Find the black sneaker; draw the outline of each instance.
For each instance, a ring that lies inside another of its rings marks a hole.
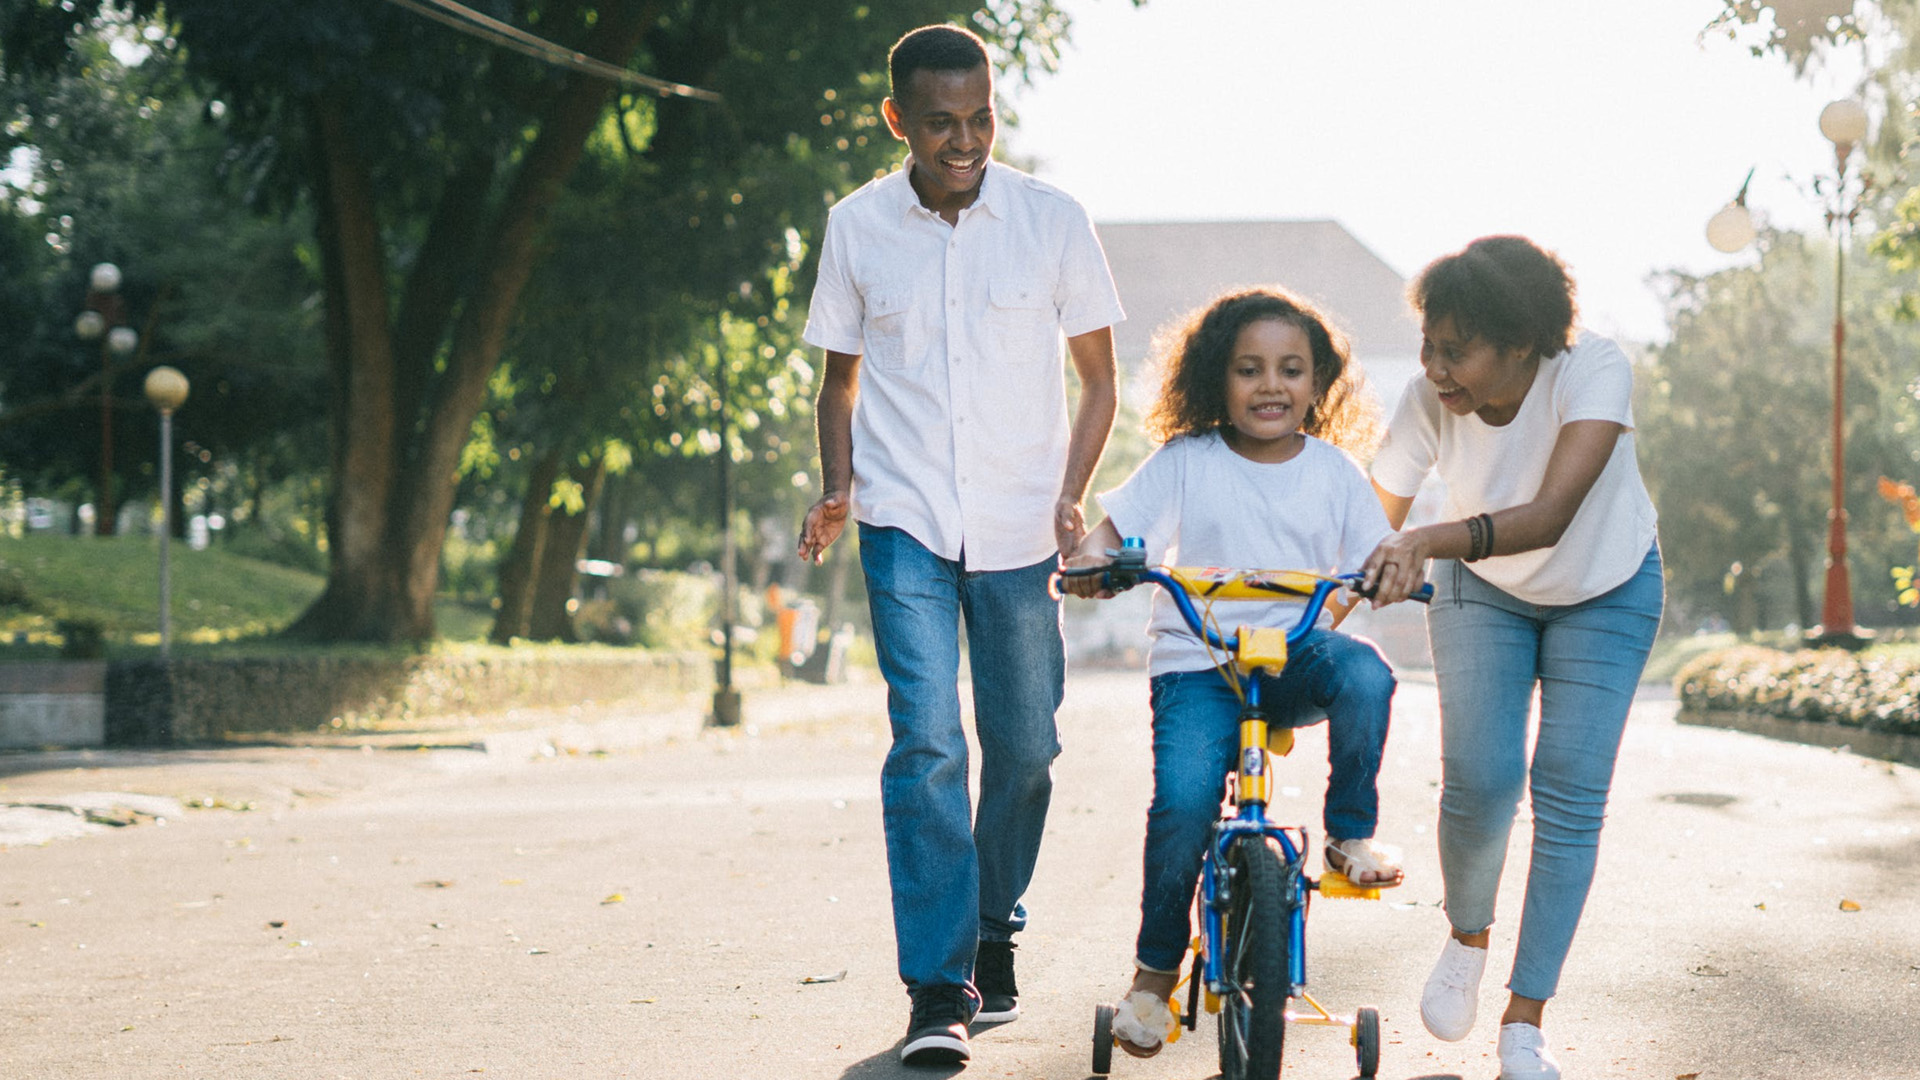
[[[1018,991],[1015,979],[1013,953],[1016,947],[1012,942],[980,941],[977,948],[974,978],[975,985],[982,997],[982,1006],[974,1021],[982,1023],[997,1023],[1015,1020],[1019,1015]]]
[[[925,989],[914,995],[908,1033],[901,1051],[902,1062],[909,1065],[947,1065],[968,1061],[970,1056],[967,1025],[974,1011],[972,1001],[963,988],[956,986],[939,986]]]

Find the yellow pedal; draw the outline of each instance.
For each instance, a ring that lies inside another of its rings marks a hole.
[[[1168,1005],[1173,1021],[1168,1032],[1164,1038],[1165,1043],[1169,1045],[1178,1042],[1181,1037],[1184,1027],[1181,1016],[1181,1006],[1178,1000],[1169,998]]]
[[[1330,899],[1360,899],[1379,900],[1382,892],[1379,887],[1357,885],[1337,871],[1327,871],[1318,879],[1317,888],[1321,895]]]

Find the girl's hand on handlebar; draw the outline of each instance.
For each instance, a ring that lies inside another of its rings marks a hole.
[[[1092,574],[1083,576],[1063,576],[1059,578],[1061,591],[1081,598],[1108,599],[1118,594],[1103,586],[1106,575]],[[1062,568],[1066,570],[1081,570],[1105,567],[1113,561],[1104,554],[1085,553],[1075,555],[1062,561]]]
[[[1383,540],[1362,566],[1364,589],[1372,590],[1371,605],[1375,609],[1408,599],[1425,581],[1425,570],[1430,554],[1421,531],[1416,529],[1391,535]]]

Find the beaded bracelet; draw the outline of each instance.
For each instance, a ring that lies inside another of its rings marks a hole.
[[[1466,519],[1464,523],[1469,531],[1470,549],[1464,560],[1468,562],[1480,561],[1492,554],[1494,543],[1494,528],[1490,514],[1482,513]]]

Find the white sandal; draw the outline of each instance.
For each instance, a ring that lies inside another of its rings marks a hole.
[[[1111,1030],[1119,1047],[1131,1056],[1142,1058],[1154,1056],[1163,1049],[1175,1022],[1167,1001],[1148,991],[1138,990],[1128,994],[1116,1007]]]
[[[1324,862],[1329,870],[1342,874],[1355,885],[1364,888],[1389,888],[1403,884],[1402,851],[1396,846],[1380,844],[1370,839],[1352,838],[1328,842],[1324,852]],[[1363,880],[1361,875],[1374,875],[1374,880]]]

